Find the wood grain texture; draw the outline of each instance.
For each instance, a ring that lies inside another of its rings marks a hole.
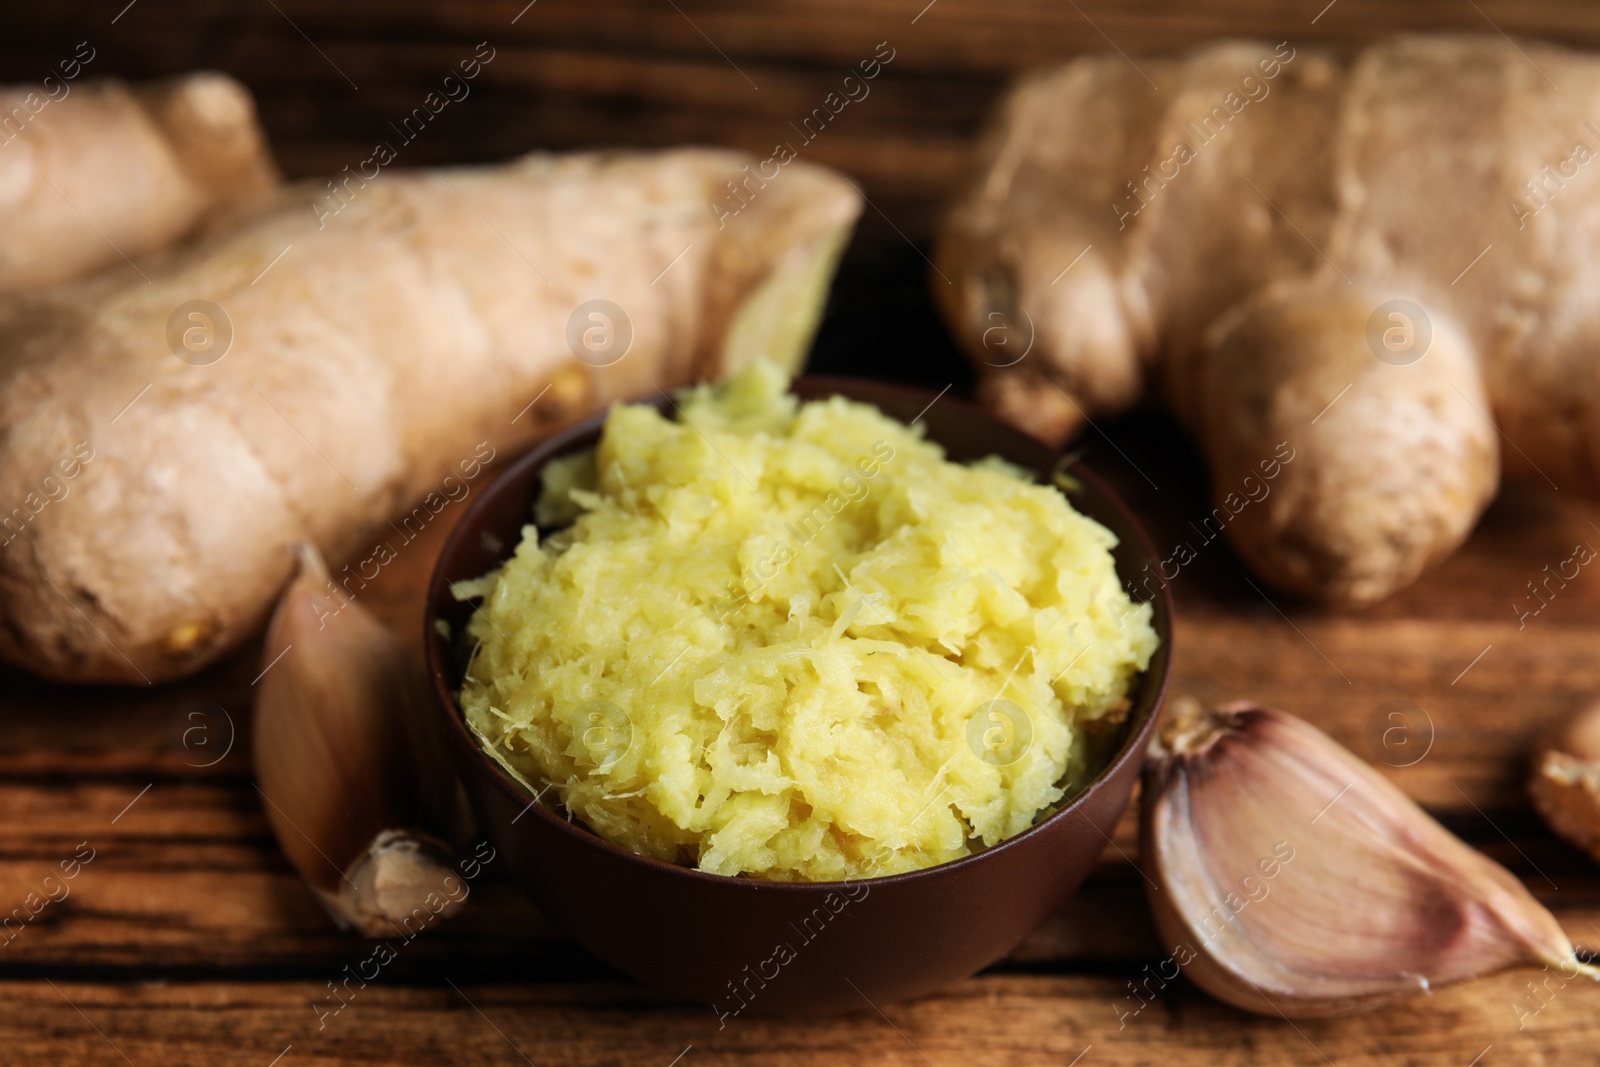
[[[115,985],[68,982],[0,982],[0,1025],[8,1053],[21,1063],[134,1064],[265,1067],[281,1054],[283,1064],[441,1065],[470,1063],[668,1067],[675,1063],[803,1067],[843,1062],[909,1065],[976,1063],[998,1067],[1108,1063],[1168,1067],[1402,1063],[1415,1067],[1466,1067],[1470,1063],[1572,1064],[1592,1062],[1593,990],[1552,987],[1540,1004],[1519,980],[1504,976],[1352,1018],[1296,1022],[1243,1013],[1174,986],[1138,1011],[1123,982],[1111,978],[1008,975],[966,981],[919,1001],[827,1020],[733,1019],[723,1028],[708,1008],[666,1003],[632,986],[600,980],[544,985],[479,983],[464,962],[437,972],[434,986],[407,986],[381,979],[351,992],[337,1015],[325,981]]]
[[[0,946],[0,1062],[64,1064],[380,1064],[633,1064],[882,1062],[912,1064],[1471,1064],[1592,1062],[1600,992],[1525,971],[1494,977],[1364,1016],[1294,1025],[1221,1007],[1182,982],[1133,988],[1163,954],[1145,913],[1132,819],[1124,820],[1092,880],[999,968],[919,1002],[822,1022],[742,1019],[720,1032],[709,1010],[666,1002],[610,973],[553,930],[511,886],[488,875],[463,916],[419,938],[320,1030],[314,1004],[369,945],[334,930],[271,842],[249,772],[248,729],[256,648],[185,683],[149,689],[72,689],[0,668],[0,915],[19,906],[83,843],[95,850],[61,902],[49,904]],[[1553,1],[1214,0],[1201,6],[1166,0],[782,0],[747,6],[715,0],[507,0],[238,4],[210,0],[19,4],[0,35],[0,80],[35,80],[83,39],[99,50],[88,74],[148,78],[209,65],[250,84],[285,169],[309,177],[356,164],[482,40],[498,50],[471,90],[402,150],[402,165],[493,160],[538,147],[714,142],[765,153],[885,40],[896,58],[802,154],[856,176],[871,199],[812,365],[960,388],[969,380],[928,309],[921,251],[985,113],[1010,76],[1084,51],[1181,49],[1217,35],[1350,43],[1401,30],[1501,31],[1600,48],[1600,8]],[[1205,542],[1191,527],[1208,512],[1203,471],[1169,422],[1143,414],[1087,434],[1088,461],[1113,478],[1164,552],[1187,540],[1199,555],[1172,583],[1179,607],[1174,688],[1213,701],[1247,696],[1300,713],[1345,743],[1526,882],[1580,942],[1600,946],[1600,867],[1548,835],[1525,805],[1520,782],[1537,733],[1600,692],[1600,577],[1586,571],[1522,626],[1528,584],[1583,540],[1600,547],[1600,508],[1548,486],[1507,488],[1464,549],[1411,590],[1364,612],[1331,615],[1260,593],[1223,542]],[[439,524],[362,596],[404,639],[418,645],[421,582],[445,528]]]
[[[761,1062],[825,1063],[849,1050],[899,1063],[922,1060],[875,1012],[819,1025],[744,1021],[724,1035],[696,1008],[665,1004],[614,976],[551,928],[513,887],[488,877],[463,917],[415,940],[327,1031],[316,1031],[318,989],[371,950],[363,941],[336,932],[276,850],[249,775],[248,722],[259,653],[253,648],[188,683],[148,689],[76,689],[34,681],[12,670],[0,676],[0,901],[16,906],[85,841],[96,850],[61,903],[48,905],[0,949],[0,978],[12,978],[22,998],[0,1014],[0,1040],[85,1062],[109,1062],[110,1050],[48,984],[52,981],[136,1062],[266,1062],[287,1044],[313,1062],[451,1062],[450,1056],[518,1062],[508,1046],[447,983],[453,981],[537,1063],[606,1063],[681,1051]],[[1563,558],[1598,509],[1550,490],[1511,489],[1460,554],[1401,598],[1361,613],[1332,616],[1255,593],[1226,544],[1212,543],[1172,584],[1179,604],[1175,689],[1213,700],[1253,696],[1301,713],[1373,761],[1466,838],[1512,869],[1582,943],[1600,945],[1600,868],[1547,834],[1521,800],[1520,776],[1536,732],[1600,690],[1596,626],[1600,581],[1585,574],[1522,629],[1509,605],[1546,560]],[[1156,990],[1144,969],[1164,955],[1146,914],[1131,814],[1088,885],[998,968],[937,998],[884,1010],[933,1062],[984,1052],[986,1062],[1068,1061],[1090,1043],[1104,1063],[1200,1062],[1226,1048],[1243,1063],[1321,1062],[1315,1050],[1288,1023],[1240,1016],[1179,983]],[[1581,1032],[1591,1041],[1600,989],[1528,987],[1536,972],[1502,975],[1383,1013],[1301,1029],[1333,1061],[1464,1064],[1488,1045],[1555,1063]],[[1141,415],[1088,442],[1090,456],[1147,519],[1156,543],[1175,539],[1205,510],[1203,486],[1170,425]],[[441,522],[364,592],[365,603],[401,635],[418,644],[423,579],[446,528]],[[1373,734],[1373,717],[1397,697],[1414,701],[1407,743],[1428,746],[1412,766],[1415,752]]]
[[[1433,30],[1540,37],[1581,46],[1600,46],[1600,10],[1563,1],[1343,0],[1216,0],[1202,5],[1160,0],[1059,2],[1055,0],[785,0],[745,6],[716,0],[487,0],[328,4],[307,0],[238,5],[221,0],[140,0],[112,24],[121,4],[29,4],[8,15],[8,32],[0,41],[0,73],[17,81],[40,77],[81,39],[98,49],[89,74],[149,78],[203,66],[227,70],[254,89],[277,153],[293,176],[325,174],[366,159],[375,140],[394,140],[388,124],[406,115],[484,40],[497,50],[464,101],[449,106],[402,152],[401,165],[493,160],[536,148],[700,142],[726,144],[767,155],[780,140],[792,141],[805,158],[839,167],[857,178],[883,214],[869,213],[869,240],[924,239],[965,164],[971,136],[1009,78],[1085,51],[1159,52],[1183,49],[1212,36],[1254,36],[1301,43],[1361,41],[1397,31]],[[881,41],[895,53],[864,98],[847,106],[819,137],[805,144],[792,126],[818,106]]]

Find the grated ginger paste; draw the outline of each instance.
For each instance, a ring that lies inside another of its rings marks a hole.
[[[456,596],[484,599],[468,630],[475,649],[459,699],[469,724],[496,759],[536,791],[549,782],[567,810],[602,837],[642,854],[720,874],[789,881],[841,880],[906,872],[962,857],[1016,834],[1093,778],[1128,706],[1129,685],[1157,648],[1148,605],[1131,602],[1114,573],[1111,532],[1073,510],[1060,492],[995,459],[958,466],[912,428],[843,398],[798,404],[781,370],[759,363],[720,383],[679,393],[675,420],[643,406],[613,408],[596,449],[551,463],[542,490],[533,524],[501,570],[455,587]]]

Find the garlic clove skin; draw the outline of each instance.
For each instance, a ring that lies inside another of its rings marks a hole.
[[[412,930],[416,921],[430,915],[445,919],[457,913],[465,899],[465,883],[450,867],[452,848],[419,830],[384,830],[376,836],[366,850],[345,872],[347,883],[340,884],[350,892],[337,895],[339,914],[352,916],[351,926],[368,937],[382,937]]]
[[[1194,703],[1164,728],[1145,767],[1141,803],[1141,839],[1152,909],[1161,939],[1190,978],[1216,997],[1249,1011],[1289,1017],[1323,1016],[1359,1010],[1444,984],[1523,965],[1549,965],[1568,977],[1600,971],[1580,962],[1557,921],[1509,872],[1455,838],[1372,768],[1306,722],[1282,712],[1242,701],[1204,712]]]
[[[453,852],[471,827],[467,801],[436,732],[423,669],[392,634],[352,601],[340,597],[313,547],[300,547],[300,572],[283,593],[267,632],[253,724],[253,750],[257,780],[268,822],[288,858],[338,924],[370,937],[393,936],[403,926],[454,913],[465,896],[465,882],[449,867]],[[435,893],[432,910],[423,904]]]
[[[1536,757],[1528,788],[1531,801],[1548,826],[1557,834],[1600,861],[1600,701],[1586,707],[1555,731]]]

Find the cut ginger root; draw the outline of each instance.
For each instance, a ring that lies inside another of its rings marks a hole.
[[[1024,80],[1003,103],[980,148],[980,167],[943,226],[931,286],[953,331],[980,372],[980,394],[1003,417],[1053,444],[1152,397],[1171,409],[1208,458],[1215,509],[1198,522],[1208,540],[1224,530],[1249,568],[1278,588],[1337,605],[1369,604],[1410,583],[1464,541],[1506,472],[1600,496],[1600,376],[1593,371],[1600,326],[1600,278],[1589,251],[1600,239],[1600,134],[1589,123],[1600,107],[1600,58],[1555,47],[1486,37],[1409,36],[1347,54],[1253,42],[1216,43],[1176,60],[1089,56]]]
[[[454,521],[492,463],[574,419],[621,400],[721,374],[762,357],[793,370],[807,351],[835,264],[861,206],[858,192],[843,176],[798,161],[756,189],[736,216],[719,219],[711,205],[749,172],[750,157],[727,150],[530,155],[503,166],[385,173],[288,189],[274,206],[144,268],[150,281],[112,271],[0,314],[0,508],[0,656],[50,677],[75,681],[152,682],[189,674],[238,646],[262,622],[293,568],[290,546],[307,541],[335,564],[345,596],[359,596],[428,523]]]

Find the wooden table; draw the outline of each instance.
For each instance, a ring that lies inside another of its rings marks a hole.
[[[1503,974],[1354,1018],[1292,1024],[1223,1007],[1180,980],[1138,1011],[1129,984],[1162,955],[1146,915],[1131,819],[1084,890],[1001,965],[927,999],[830,1020],[719,1022],[708,1008],[666,1001],[606,969],[552,930],[510,884],[484,881],[463,916],[414,941],[336,1016],[320,1021],[312,1006],[369,947],[333,929],[270,838],[249,769],[250,692],[260,653],[254,647],[188,683],[148,689],[70,689],[0,669],[0,914],[60,885],[44,881],[65,860],[92,853],[61,900],[0,931],[0,1061],[9,1064],[540,1064],[1058,1064],[1482,1064],[1594,1062],[1600,1031],[1600,990]],[[10,81],[36,76],[85,37],[101,50],[91,72],[145,77],[208,64],[249,81],[289,172],[313,175],[364,158],[374,129],[411,107],[479,39],[501,48],[473,99],[417,145],[407,164],[496,158],[537,145],[714,141],[762,150],[882,39],[898,50],[872,97],[816,143],[813,158],[856,173],[873,199],[812,365],[963,387],[968,380],[927,307],[920,250],[983,111],[1012,72],[1089,48],[1176,48],[1211,35],[1248,34],[1307,41],[1362,39],[1398,28],[1497,29],[1600,45],[1600,10],[1556,3],[1225,0],[1198,8],[1175,1],[781,0],[756,7],[703,0],[539,1],[219,4],[209,0],[21,4],[0,39],[0,74]],[[1600,947],[1600,870],[1542,830],[1520,785],[1535,733],[1600,692],[1600,578],[1586,571],[1522,629],[1515,614],[1529,581],[1584,542],[1600,547],[1600,507],[1550,487],[1505,489],[1465,548],[1418,585],[1368,612],[1335,616],[1255,593],[1228,547],[1212,544],[1179,577],[1175,689],[1210,701],[1248,696],[1301,713],[1378,766],[1461,835],[1512,869],[1580,941]],[[1168,423],[1143,414],[1088,435],[1089,461],[1112,478],[1164,547],[1206,512],[1203,471]],[[365,603],[416,642],[422,581],[446,527],[438,523],[365,593]],[[1404,733],[1384,735],[1394,709],[1406,711]]]
[[[1480,1064],[1592,1062],[1600,989],[1575,986],[1535,995],[1526,972],[1497,976],[1359,1017],[1296,1024],[1237,1013],[1178,981],[1141,1009],[1128,984],[1162,956],[1146,914],[1133,820],[1126,819],[1089,884],[1005,963],[928,999],[834,1020],[735,1020],[722,1029],[710,1009],[664,1000],[608,971],[552,930],[510,884],[481,884],[464,916],[418,938],[338,1015],[321,1021],[311,1004],[371,949],[361,939],[336,933],[270,838],[249,769],[250,682],[261,668],[255,648],[187,683],[149,689],[73,689],[0,672],[0,905],[20,908],[62,859],[94,850],[64,897],[12,933],[0,954],[0,1060],[10,1063],[267,1064],[352,1063],[656,1064],[743,1063],[1070,1064],[1158,1064],[1409,1063],[1465,1066],[1488,1048]],[[1213,544],[1173,584],[1179,606],[1175,690],[1207,699],[1254,697],[1303,714],[1376,764],[1460,834],[1514,871],[1580,941],[1600,945],[1600,870],[1548,835],[1525,805],[1520,782],[1533,733],[1600,692],[1600,580],[1585,573],[1521,631],[1512,608],[1531,576],[1582,541],[1600,546],[1600,509],[1559,492],[1514,487],[1502,494],[1467,547],[1413,589],[1366,613],[1335,617],[1257,595],[1228,548]],[[1206,510],[1199,473],[1167,424],[1144,415],[1112,428],[1118,451],[1092,437],[1090,461],[1109,474],[1165,545]],[[437,524],[368,590],[366,604],[419,645],[421,585],[445,527]],[[1410,701],[1406,734],[1383,737],[1392,701]]]

